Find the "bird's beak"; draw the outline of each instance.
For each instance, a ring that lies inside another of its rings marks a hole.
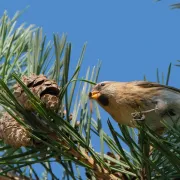
[[[89,98],[92,99],[97,100],[100,96],[101,95],[99,91],[93,91],[89,93]]]

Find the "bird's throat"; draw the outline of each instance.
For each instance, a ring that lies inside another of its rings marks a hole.
[[[109,104],[108,96],[107,98],[106,96],[102,94],[102,95],[99,96],[97,100],[98,100],[98,102],[104,106],[108,106]]]

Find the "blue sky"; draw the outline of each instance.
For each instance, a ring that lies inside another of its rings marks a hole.
[[[72,68],[73,66],[73,62],[77,60],[84,42],[87,42],[87,48],[84,61],[84,68],[91,66],[96,65],[98,59],[102,60],[102,66],[99,81],[105,80],[126,81],[141,80],[144,74],[146,74],[149,81],[156,81],[156,67],[162,72],[166,72],[168,64],[171,62],[175,64],[177,59],[180,59],[180,35],[179,37],[180,27],[179,18],[180,14],[179,10],[171,10],[169,6],[174,2],[165,0],[164,1],[156,2],[152,0],[147,1],[141,0],[137,1],[133,0],[119,1],[117,0],[112,2],[108,1],[68,1],[38,1],[19,0],[13,4],[8,0],[5,1],[1,1],[0,10],[1,15],[6,8],[11,16],[18,10],[23,10],[28,4],[30,7],[25,14],[20,18],[19,22],[27,22],[27,24],[35,24],[38,26],[43,27],[45,35],[46,34],[50,40],[53,33],[59,33],[60,35],[64,32],[68,34],[68,39],[72,44]],[[174,86],[180,87],[180,82],[178,76],[180,69],[173,66],[172,80],[171,78],[170,84]]]
[[[180,14],[180,10],[172,10],[169,5],[180,1],[174,1],[166,0],[158,2],[151,0],[131,0],[121,1],[117,0],[111,1],[68,1],[70,0],[63,1],[57,0],[51,1],[19,0],[14,3],[8,0],[5,0],[0,2],[0,14],[3,14],[4,10],[7,10],[11,18],[17,10],[23,10],[28,4],[30,7],[19,20],[20,23],[25,22],[28,24],[35,24],[40,27],[42,27],[49,40],[52,39],[52,33],[67,33],[68,37],[68,41],[72,42],[72,62],[71,67],[73,68],[80,54],[83,44],[87,41],[87,49],[85,55],[83,67],[85,69],[89,66],[95,66],[99,58],[102,62],[102,66],[99,78],[99,81],[109,80],[118,81],[123,81],[142,80],[144,75],[146,75],[149,81],[156,81],[156,67],[161,72],[167,73],[167,68],[170,62],[176,65],[176,60],[180,59],[180,25],[179,20]],[[180,69],[174,66],[173,67],[170,81],[170,85],[180,87],[180,82],[179,77],[180,73]],[[105,114],[106,118],[109,115]]]

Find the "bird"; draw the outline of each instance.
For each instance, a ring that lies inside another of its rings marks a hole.
[[[147,126],[152,130],[159,134],[163,133],[165,129],[165,124],[171,125],[172,126],[176,125],[180,125],[179,119],[180,115],[180,89],[169,86],[164,85],[157,83],[145,81],[119,82],[111,81],[105,81],[96,84],[89,93],[89,98],[96,101],[102,108],[110,114],[112,118],[120,124],[126,125],[132,127],[137,127],[138,124],[137,121],[144,121]],[[164,121],[165,123],[161,123]]]

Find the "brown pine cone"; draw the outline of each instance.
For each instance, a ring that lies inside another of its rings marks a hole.
[[[46,106],[46,108],[54,110],[57,110],[59,106],[59,88],[56,82],[52,80],[47,79],[47,77],[43,75],[37,75],[33,74],[28,77],[27,76],[23,76],[22,79],[23,83],[30,89],[33,94],[39,97]],[[14,85],[14,94],[19,103],[23,105],[26,110],[33,110],[33,108],[29,100],[27,95],[22,88],[18,83]]]
[[[0,121],[0,137],[5,143],[17,148],[23,146],[30,146],[32,144],[31,141],[30,135],[28,131],[21,125],[11,116],[6,111],[1,118]]]

